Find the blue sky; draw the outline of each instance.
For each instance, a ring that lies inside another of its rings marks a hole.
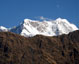
[[[79,0],[0,0],[0,25],[7,27],[12,27],[17,25],[21,23],[25,18],[34,19],[35,19],[41,16],[51,19],[55,19],[59,17],[64,18],[68,20],[72,23],[76,24],[78,27],[79,19]]]

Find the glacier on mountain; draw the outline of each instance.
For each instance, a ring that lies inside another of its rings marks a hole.
[[[45,21],[47,20],[41,21],[34,20],[28,19],[24,19],[24,22],[22,23],[18,26],[12,28],[8,30],[7,28],[7,30],[21,35],[27,37],[31,37],[37,35],[51,36],[55,36],[63,34],[68,34],[68,33],[79,29],[73,24],[68,21],[69,20],[59,18],[55,20]],[[3,31],[3,29],[0,29],[1,30]]]

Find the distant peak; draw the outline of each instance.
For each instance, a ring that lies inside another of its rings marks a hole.
[[[8,29],[2,26],[0,26],[0,29]]]
[[[57,18],[56,21],[58,23],[64,22],[65,23],[69,24],[69,21],[67,19]]]
[[[57,18],[56,21],[69,21],[67,19]]]
[[[8,31],[8,29],[2,26],[0,26],[0,31]]]
[[[33,21],[31,19],[24,19],[24,23],[25,22]]]
[[[55,19],[58,21],[62,20],[62,18],[58,17],[60,18]]]
[[[23,23],[21,24],[31,24],[29,23],[33,20],[29,19],[24,19]]]

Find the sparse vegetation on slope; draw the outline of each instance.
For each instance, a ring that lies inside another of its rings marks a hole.
[[[0,64],[79,64],[79,31],[75,31],[71,33],[70,33],[67,35],[63,35],[55,37],[49,37],[38,35],[30,38],[26,38],[22,36],[9,32],[0,32]]]

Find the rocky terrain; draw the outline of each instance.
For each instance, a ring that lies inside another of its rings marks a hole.
[[[79,64],[79,30],[72,32],[67,35],[64,34],[59,36],[51,36],[53,37],[47,36],[37,35],[33,37],[26,38],[17,34],[16,34],[9,32],[0,32],[0,64]]]

